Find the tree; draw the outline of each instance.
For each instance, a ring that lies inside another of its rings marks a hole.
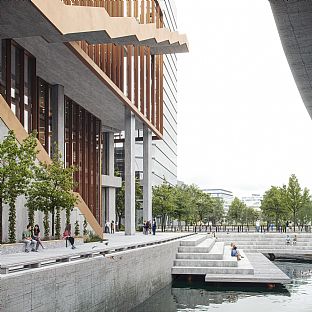
[[[283,220],[287,219],[288,215],[288,210],[284,203],[283,198],[283,191],[280,187],[272,186],[271,187],[271,188],[265,192],[265,193],[261,202],[261,207],[262,215],[266,218],[268,222],[275,221],[275,225],[278,226]]]
[[[158,186],[154,186],[153,189],[153,214],[156,216],[161,218],[161,221],[162,231],[165,231],[166,225],[165,227],[167,217],[173,214],[174,209],[175,205],[174,195],[173,188],[166,180],[164,183]]]
[[[60,238],[60,211],[65,209],[68,213],[68,210],[73,208],[77,201],[77,197],[72,191],[74,187],[73,173],[76,171],[74,167],[65,168],[60,154],[56,147],[51,164],[41,163],[35,169],[35,176],[27,195],[27,206],[30,211],[34,211],[39,210],[45,212],[44,228],[45,226],[45,236],[49,236],[48,225],[48,214],[52,213],[52,236],[54,236],[56,229],[56,237]],[[55,214],[56,212],[56,227],[54,220]]]
[[[228,219],[235,222],[235,224],[237,224],[242,221],[243,210],[246,208],[246,205],[236,197],[235,197],[229,208],[228,215]]]
[[[37,152],[36,149],[37,144],[35,134],[29,135],[19,146],[13,131],[9,131],[8,135],[5,138],[0,144],[0,241],[2,241],[2,217],[3,205],[4,203],[9,204],[9,242],[16,242],[15,224],[16,220],[16,208],[15,206],[17,197],[25,193],[28,185],[32,177],[33,173],[32,169],[34,165]]]
[[[224,208],[223,204],[224,204],[222,199],[218,198],[212,198],[212,210],[210,214],[209,212],[209,219],[212,223],[214,225],[220,222],[222,222],[224,214]]]
[[[186,221],[190,219],[191,209],[192,205],[191,204],[192,199],[189,191],[189,187],[187,185],[183,184],[179,186],[178,185],[174,187],[173,192],[175,193],[173,194],[174,200],[174,205],[172,215],[174,218],[178,220],[178,225],[181,230],[181,221],[184,220]]]
[[[283,201],[285,205],[289,210],[292,213],[294,226],[294,232],[296,227],[297,219],[297,215],[302,208],[307,204],[310,199],[309,191],[306,187],[303,191],[301,188],[297,178],[294,174],[292,174],[289,179],[288,186],[284,185],[282,189],[282,191]]]
[[[196,205],[197,208],[198,220],[200,223],[201,224],[208,220],[208,216],[212,213],[213,209],[212,207],[213,203],[213,202],[209,194],[207,194],[198,189],[195,194],[195,198],[194,198]]]
[[[119,227],[121,223],[121,219],[124,218],[125,214],[125,181],[122,181],[122,183],[121,187],[117,190],[116,195],[116,212],[118,219],[118,221]],[[137,177],[135,180],[135,196],[136,200],[135,204],[137,210],[141,208],[142,197],[143,195],[141,186],[140,181]],[[118,176],[118,172],[116,172],[115,175]]]

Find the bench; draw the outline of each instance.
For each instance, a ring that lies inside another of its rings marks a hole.
[[[14,243],[12,244],[0,244],[0,255],[5,255],[17,253],[25,252],[25,243]],[[44,247],[48,249],[65,247],[66,242],[64,241],[66,240],[51,240],[47,241],[42,241]],[[83,243],[83,238],[79,237],[75,238],[75,245],[82,245]]]

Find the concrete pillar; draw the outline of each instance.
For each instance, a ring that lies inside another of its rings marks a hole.
[[[110,223],[113,219],[114,221],[114,227],[116,227],[116,202],[115,198],[116,196],[116,192],[115,188],[109,186],[108,191],[108,219]],[[115,133],[112,132],[108,133],[108,162],[108,175],[110,176],[114,176],[115,172],[114,161],[114,134]]]
[[[125,235],[135,235],[135,166],[134,168],[135,162],[135,115],[130,111],[126,109],[125,114],[125,142],[124,146],[125,150]]]
[[[143,220],[152,221],[152,131],[144,124],[143,133]]]
[[[52,150],[54,153],[54,147],[53,145],[55,141],[58,146],[59,151],[62,155],[63,162],[65,162],[65,114],[64,91],[64,87],[60,85],[53,85],[51,89],[51,99],[52,121]]]

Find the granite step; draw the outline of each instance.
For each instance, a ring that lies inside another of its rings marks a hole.
[[[213,260],[221,260],[223,259],[224,247],[224,242],[216,242],[208,254],[207,252],[204,253],[197,252],[195,253],[188,253],[186,252],[182,253],[178,253],[176,256],[177,259],[188,259],[193,260],[197,259],[208,260],[208,259]]]
[[[202,242],[207,238],[207,234],[198,234],[191,236],[181,240],[180,242],[180,246],[196,246],[200,244]]]
[[[177,267],[179,266],[184,267],[237,267],[238,265],[238,261],[234,258],[230,260],[212,260],[194,259],[196,260],[182,259],[174,260],[174,266]]]
[[[215,243],[215,239],[213,238],[210,238],[206,239],[196,246],[182,246],[178,247],[178,252],[181,253],[209,253],[213,247]]]
[[[235,267],[189,267],[175,266],[173,267],[172,268],[172,274],[181,275],[196,275],[217,274],[254,274],[254,270],[253,267],[239,267],[241,266]]]

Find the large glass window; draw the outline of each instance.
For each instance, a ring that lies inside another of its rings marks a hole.
[[[5,99],[6,97],[6,40],[0,40],[0,93]]]
[[[51,143],[52,129],[52,115],[50,102],[50,98],[51,88],[49,84],[42,79],[38,79],[38,113],[39,119],[37,133],[38,131],[38,138],[40,142],[51,157],[52,149]]]
[[[12,45],[11,50],[11,109],[20,120],[20,98],[21,78],[21,52],[19,48],[14,45]]]

